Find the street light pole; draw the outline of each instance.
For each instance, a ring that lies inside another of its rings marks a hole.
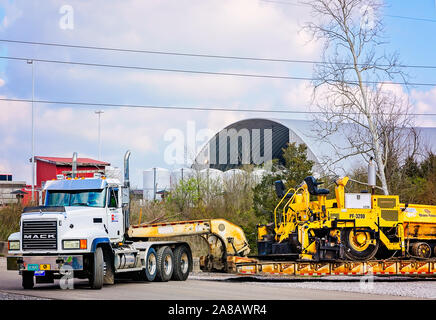
[[[34,147],[34,61],[32,60],[27,60],[27,64],[31,64],[32,66],[32,95],[31,120],[31,127],[32,133],[31,131],[32,147],[32,180],[31,193],[31,197],[32,203],[35,199],[34,194],[35,188],[36,168],[35,160]]]
[[[99,110],[94,112],[97,114],[98,114],[98,160],[101,160],[101,122],[101,114],[105,112],[101,110]]]

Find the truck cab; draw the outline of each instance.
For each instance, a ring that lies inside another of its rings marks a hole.
[[[8,237],[9,247],[8,269],[18,269],[22,275],[24,288],[33,288],[35,278],[37,283],[50,283],[67,275],[89,280],[91,287],[99,289],[105,284],[114,284],[115,274],[123,273],[135,279],[152,281],[156,279],[167,281],[171,278],[178,280],[185,280],[192,269],[192,255],[188,243],[176,241],[159,242],[143,241],[136,242],[128,240],[129,214],[128,153],[125,158],[125,179],[124,183],[116,179],[106,179],[103,175],[92,178],[64,178],[48,181],[44,187],[45,198],[42,206],[24,208],[20,222],[20,231],[12,234]],[[174,261],[182,257],[184,261]]]

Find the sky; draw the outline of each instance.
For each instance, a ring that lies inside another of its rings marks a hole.
[[[311,40],[301,27],[312,18],[307,7],[293,4],[297,1],[227,0],[114,0],[110,1],[0,0],[0,39],[157,51],[236,56],[264,57],[282,59],[320,60],[322,52],[322,43]],[[86,102],[107,104],[172,106],[275,110],[305,110],[309,108],[311,93],[310,84],[305,81],[224,76],[96,67],[35,62],[33,66],[35,100]],[[131,180],[133,186],[142,188],[142,170],[153,167],[176,168],[184,165],[168,161],[168,149],[177,133],[187,136],[190,131],[196,132],[196,146],[198,150],[207,141],[203,131],[214,133],[235,121],[259,116],[277,118],[277,114],[259,114],[251,112],[232,112],[171,110],[35,103],[35,154],[43,156],[71,156],[74,151],[81,157],[98,158],[98,118],[94,111],[104,110],[101,119],[101,160],[108,161],[114,166],[122,167],[125,150],[131,150]],[[216,72],[285,75],[309,77],[313,74],[312,65],[308,64],[250,61],[67,48],[0,42],[0,56],[137,66],[155,68],[199,70]],[[436,0],[388,0],[383,13],[386,43],[379,49],[388,52],[398,52],[403,64],[424,65],[435,65]],[[0,101],[0,172],[12,173],[15,180],[31,181],[31,103]],[[24,61],[0,59],[0,98],[32,99],[32,66]],[[409,97],[416,113],[436,113],[436,87],[428,86],[404,88],[397,88]],[[435,83],[434,69],[409,69],[411,81]],[[436,126],[436,117],[423,116],[416,119],[418,126]],[[301,115],[280,114],[281,118],[305,118]]]

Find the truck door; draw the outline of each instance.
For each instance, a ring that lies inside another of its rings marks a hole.
[[[108,228],[109,236],[112,241],[122,241],[123,233],[123,219],[121,206],[120,195],[120,191],[118,187],[109,187],[108,190],[108,198],[107,196],[108,202],[107,208],[108,220]]]

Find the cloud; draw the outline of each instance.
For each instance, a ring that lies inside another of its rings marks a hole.
[[[307,42],[308,38],[299,26],[310,17],[306,7],[280,6],[253,0],[180,0],[68,1],[74,10],[74,30],[59,29],[59,8],[66,3],[60,0],[52,0],[39,4],[37,16],[31,6],[10,2],[5,9],[7,20],[7,32],[0,25],[0,32],[11,38],[110,47],[241,56],[290,58],[295,59],[318,59],[322,48],[318,42]],[[51,100],[105,102],[117,104],[168,105],[272,109],[277,106],[304,107],[310,103],[312,91],[307,82],[141,71],[59,65],[38,63],[35,68],[36,98]],[[216,132],[233,122],[250,117],[270,117],[266,114],[143,109],[139,108],[105,108],[101,118],[102,158],[116,165],[122,165],[122,156],[126,149],[132,149],[132,170],[134,183],[141,186],[141,169],[156,166],[163,166],[163,153],[168,144],[163,138],[166,131],[175,128],[185,132],[188,121],[194,121],[198,130],[208,128]],[[44,47],[8,45],[8,55],[37,56],[41,58],[169,68],[264,74],[298,75],[311,73],[310,67],[291,64],[220,59],[213,59]],[[97,157],[97,118],[92,107],[35,104],[36,153],[43,155],[68,155],[77,150],[81,156]],[[6,148],[0,159],[0,167],[14,172],[17,177],[30,181],[30,103],[2,103],[1,121],[8,124],[0,126],[0,142]],[[8,62],[5,77],[0,80],[1,94],[9,98],[31,96],[28,65]],[[436,107],[436,88],[428,91],[411,91],[411,97],[416,100],[416,111],[429,112]]]
[[[291,87],[286,91],[285,98],[286,103],[289,105],[299,109],[303,108],[304,109],[311,105],[312,99],[313,89],[309,81],[300,81],[295,86]]]
[[[412,90],[411,94],[411,98],[414,105],[414,112],[419,113],[427,114],[431,113],[436,114],[436,87],[432,88],[432,89],[425,91]],[[417,121],[421,126],[432,127],[436,127],[436,117],[432,116],[433,117],[427,116],[418,116]]]
[[[11,27],[18,19],[22,17],[23,13],[22,9],[20,9],[17,3],[12,1],[3,1],[3,2],[0,7],[0,11],[3,15],[2,17],[0,14],[0,31],[2,31]]]
[[[192,102],[204,101],[210,106],[213,104],[224,103],[229,104],[233,99],[237,99],[243,95],[248,94],[260,88],[263,83],[257,79],[244,79],[236,77],[226,76],[219,76],[195,74],[185,74],[166,72],[157,72],[139,71],[135,72],[119,71],[115,73],[109,73],[105,70],[99,69],[78,70],[71,68],[67,71],[68,81],[75,83],[81,80],[92,86],[96,84],[100,87],[115,88],[119,92],[126,90],[136,91],[138,96],[144,95],[145,92],[150,92],[155,96],[159,96],[162,101],[174,101],[174,98],[186,101],[183,105],[188,105]],[[239,70],[224,70],[220,72],[238,72],[242,73],[245,71]],[[60,78],[65,77],[65,72],[59,74]]]
[[[413,89],[406,91],[404,87],[400,85],[396,84],[386,83],[384,85],[384,89],[387,93],[391,93],[399,98],[403,102],[408,101],[411,106],[410,113],[421,114],[436,114],[436,87],[431,88],[427,90],[423,90]],[[422,127],[436,127],[436,117],[430,116],[415,116],[415,123]]]
[[[75,16],[79,17],[75,24],[74,36],[84,40],[88,39],[97,44],[114,44],[135,47],[167,49],[175,49],[187,51],[194,51],[266,55],[291,55],[295,57],[307,57],[307,55],[316,55],[316,44],[302,46],[308,38],[303,34],[299,34],[301,17],[307,16],[307,9],[303,7],[296,8],[291,12],[282,10],[280,6],[265,5],[257,1],[247,0],[211,0],[150,1],[131,0],[114,2],[100,1],[76,4],[71,4],[75,10]],[[117,20],[112,19],[116,14]]]
[[[433,88],[427,91],[421,91],[413,90],[411,94],[411,96],[415,102],[415,108],[416,112],[423,113],[430,112],[435,113],[436,111],[436,87]]]

